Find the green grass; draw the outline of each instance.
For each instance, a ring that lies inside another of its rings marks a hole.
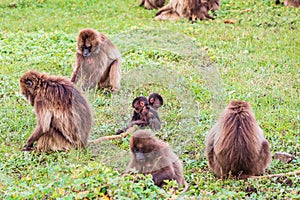
[[[216,179],[208,168],[204,152],[204,138],[220,112],[231,99],[240,99],[248,101],[252,106],[258,122],[271,144],[272,155],[278,151],[288,152],[298,157],[287,165],[274,159],[266,172],[271,174],[300,170],[300,133],[299,129],[300,119],[300,36],[300,10],[278,6],[272,1],[245,1],[223,0],[215,21],[198,21],[192,24],[186,20],[175,22],[160,22],[153,19],[156,11],[150,11],[139,7],[137,0],[96,1],[32,0],[17,1],[1,0],[0,6],[0,199],[11,199],[98,198],[107,194],[117,199],[164,199],[168,198],[215,199],[296,199],[300,197],[300,176],[245,181]],[[171,182],[165,191],[154,186],[150,176],[121,176],[130,159],[128,137],[118,141],[108,141],[88,147],[84,150],[46,154],[27,153],[20,150],[36,125],[33,108],[25,101],[19,91],[19,78],[26,71],[33,69],[49,74],[70,77],[75,57],[76,37],[79,30],[88,27],[96,29],[107,35],[119,48],[123,55],[121,92],[107,95],[101,91],[91,91],[86,93],[93,107],[94,113],[94,124],[91,138],[113,134],[120,128],[126,126],[132,112],[130,105],[133,98],[139,95],[147,95],[151,92],[159,92],[164,96],[165,104],[159,112],[163,125],[162,131],[156,134],[161,139],[169,143],[183,162],[185,177],[190,185],[189,192],[174,195]],[[236,24],[225,24],[224,19],[234,19]]]

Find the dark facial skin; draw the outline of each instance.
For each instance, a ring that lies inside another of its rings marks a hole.
[[[92,45],[91,47],[91,45],[89,46],[85,46],[85,44],[82,48],[83,56],[86,57],[90,56],[91,52]]]

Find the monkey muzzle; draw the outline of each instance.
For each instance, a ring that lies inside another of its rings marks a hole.
[[[136,160],[139,162],[145,162],[145,157],[143,153],[142,153],[136,152],[138,153],[135,153]]]
[[[91,52],[90,50],[92,49],[88,48],[84,47],[86,48],[83,48],[83,56],[86,57],[90,56]]]

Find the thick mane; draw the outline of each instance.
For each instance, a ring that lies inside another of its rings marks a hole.
[[[41,74],[39,78],[40,78],[41,88],[40,86],[40,91],[43,91],[43,97],[47,103],[54,105],[56,104],[61,107],[61,105],[64,109],[68,109],[69,106],[72,105],[72,101],[74,100],[74,95],[79,96],[78,93],[77,89],[74,88],[74,84],[71,82],[61,77],[51,76],[49,76],[45,74]]]
[[[259,154],[259,148],[255,148],[259,141],[257,130],[257,125],[250,106],[248,103],[241,101],[232,101],[229,105],[225,111],[225,116],[224,116],[219,139],[216,143],[217,148],[216,154],[221,156],[231,161],[231,165],[241,167],[237,171],[241,170],[245,172],[245,170],[252,168],[253,163],[247,162],[250,160],[254,160]],[[239,151],[236,150],[239,149]]]
[[[86,39],[88,39],[92,41],[93,40],[97,39],[98,35],[97,31],[93,29],[84,29],[82,30],[81,30],[78,36],[78,41],[81,40],[83,40],[85,42]]]

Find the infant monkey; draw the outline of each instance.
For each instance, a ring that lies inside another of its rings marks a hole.
[[[160,130],[161,126],[160,119],[158,114],[157,109],[163,105],[163,101],[162,96],[156,93],[152,93],[149,97],[149,102],[146,97],[142,96],[137,97],[133,100],[132,105],[133,109],[134,107],[134,111],[132,117],[132,118],[127,128],[118,131],[116,134],[120,134],[124,132],[130,127],[136,125],[143,129],[148,126],[149,126],[150,129],[156,130]]]

